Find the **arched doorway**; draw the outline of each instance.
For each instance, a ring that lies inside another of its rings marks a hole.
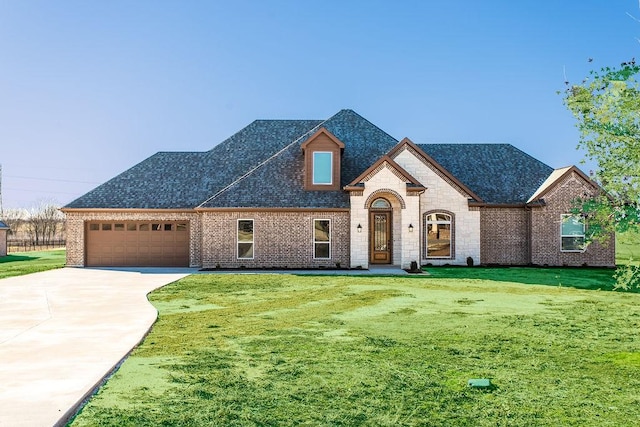
[[[393,251],[392,244],[393,240],[392,235],[392,207],[390,202],[383,197],[379,197],[372,202],[369,209],[370,251],[370,264],[391,264]]]

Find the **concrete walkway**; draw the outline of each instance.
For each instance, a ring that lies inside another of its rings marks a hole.
[[[0,280],[0,426],[50,426],[62,424],[74,413],[77,407],[115,366],[140,342],[156,319],[158,313],[145,297],[149,292],[192,273],[196,269],[84,269],[65,268]]]

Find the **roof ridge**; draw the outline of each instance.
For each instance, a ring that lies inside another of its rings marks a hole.
[[[198,205],[197,209],[202,207],[249,176],[266,164],[296,144],[308,135],[315,131],[325,123],[328,119],[322,121],[310,129],[305,132],[293,141],[266,159],[256,165],[244,174],[225,186],[221,189]]]

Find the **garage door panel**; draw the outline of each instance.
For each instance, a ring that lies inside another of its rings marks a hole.
[[[188,223],[172,221],[157,222],[145,221],[133,221],[117,222],[98,221],[87,223],[85,234],[86,250],[86,265],[91,266],[189,266],[189,240]]]

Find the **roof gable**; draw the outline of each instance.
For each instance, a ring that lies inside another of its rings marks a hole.
[[[336,144],[337,147],[344,150],[345,144],[337,138],[330,132],[325,128],[321,127],[301,145],[303,151],[305,151],[308,146],[321,136],[325,136],[331,141]]]
[[[543,197],[551,191],[568,176],[574,173],[576,174],[595,189],[599,189],[598,185],[579,169],[575,166],[568,166],[554,170],[529,199],[526,203],[531,203],[542,200]]]
[[[345,190],[355,189],[359,190],[363,189],[358,184],[364,184],[383,169],[386,168],[390,170],[399,180],[416,189],[424,189],[421,183],[416,180],[412,175],[399,165],[389,156],[385,155],[367,169],[359,176],[346,186],[345,185]]]
[[[471,198],[478,202],[482,202],[482,199],[463,183],[460,181],[435,160],[427,154],[417,145],[412,142],[409,138],[405,137],[399,144],[390,151],[389,156],[395,158],[401,153],[406,150],[410,152],[441,178],[450,185],[457,191],[465,197]]]

